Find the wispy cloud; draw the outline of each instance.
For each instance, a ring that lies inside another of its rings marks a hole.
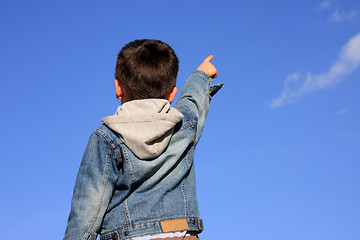
[[[359,13],[358,12],[357,10],[352,10],[348,12],[346,12],[338,7],[337,8],[329,17],[328,20],[330,22],[337,22],[350,21],[354,20],[355,16]]]
[[[343,108],[337,112],[336,111],[336,115],[343,115],[347,113],[348,112],[348,108],[344,107],[346,108]]]
[[[324,1],[320,4],[320,8],[324,9],[328,9],[331,8],[332,4],[331,1],[326,0]]]
[[[360,66],[360,33],[354,37],[349,40],[342,48],[338,60],[329,68],[327,72],[319,74],[313,74],[309,71],[306,75],[299,73],[295,73],[287,77],[284,82],[284,87],[281,94],[278,98],[272,100],[271,105],[272,108],[276,108],[281,106],[287,103],[291,103],[305,94],[310,92],[317,91],[336,84],[342,80],[345,76],[350,74],[356,69]]]

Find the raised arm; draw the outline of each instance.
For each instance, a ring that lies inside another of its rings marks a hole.
[[[219,84],[211,86],[210,85],[213,79],[212,77],[217,77],[217,71],[215,67],[210,62],[213,57],[212,54],[204,60],[204,61],[189,77],[185,83],[180,93],[179,99],[174,107],[178,109],[182,112],[189,110],[194,113],[198,120],[197,127],[197,131],[196,135],[195,144],[199,141],[204,125],[205,119],[207,115],[209,108],[209,104],[212,96],[221,88],[223,84]]]

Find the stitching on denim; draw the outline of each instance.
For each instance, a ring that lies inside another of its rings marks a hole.
[[[181,188],[183,193],[184,198],[184,202],[185,208],[184,207],[185,212],[186,217],[187,216],[189,215],[188,208],[188,202],[186,193],[185,188],[185,179],[184,181],[183,179]]]
[[[186,157],[186,161],[189,167],[191,167],[191,163],[190,156],[189,154],[186,154],[185,159]],[[189,152],[191,149],[190,147]]]
[[[101,198],[99,199],[97,212],[96,217],[94,220],[94,224],[96,222],[96,218],[98,217],[100,211],[102,200],[103,202],[106,188],[106,183],[108,180],[110,169],[111,161],[113,153],[113,149],[110,154],[109,156],[108,154],[108,159],[106,163],[106,168],[104,170],[104,174],[105,174],[103,179],[102,186],[103,189],[102,190]]]
[[[123,161],[121,154],[121,152],[119,150],[115,149],[114,148],[114,152],[118,159],[118,164],[121,164]],[[116,166],[118,167],[118,165]],[[116,169],[118,170],[118,168]]]
[[[185,126],[184,126],[182,131],[192,126],[192,127],[196,127],[197,125],[197,118],[195,115],[195,119],[188,114],[188,110],[189,111],[193,112],[187,107],[178,107],[178,109],[188,120],[189,118],[189,124]],[[184,110],[182,111],[179,110]]]
[[[199,99],[199,103],[200,109],[197,110],[199,110],[199,114],[198,119],[200,119],[200,115],[201,115],[205,114],[201,111],[205,110],[204,106],[209,104],[210,103],[205,104],[207,100],[208,102],[211,100],[206,97],[206,96],[209,96],[210,92],[210,87],[212,80],[211,78],[207,77],[206,80],[207,81],[206,84],[204,91],[202,93],[205,97],[203,97]],[[194,141],[197,143],[196,141],[198,132],[197,131],[197,127],[196,129]],[[202,76],[198,73],[195,73],[194,76]],[[199,85],[200,85],[200,82],[194,82]],[[205,116],[207,113],[206,111],[206,113]]]
[[[99,133],[109,144],[114,150],[117,146],[117,143],[113,141],[113,140],[108,133],[100,129],[98,129],[94,132],[97,133]]]
[[[130,231],[132,230],[128,228],[140,229],[136,226],[147,224],[160,224],[161,221],[171,220],[185,218],[188,220],[188,224],[193,219],[198,220],[198,222],[201,222],[202,221],[200,217],[198,216],[191,216],[179,215],[175,217],[166,217],[158,218],[150,220],[146,220],[140,221],[135,223],[130,226],[123,224],[113,228],[108,232],[103,233],[100,237],[105,237],[112,234],[116,232]],[[193,229],[196,230],[201,230],[200,225],[197,225],[198,229]],[[131,232],[128,237],[129,238],[131,238],[132,237]],[[121,239],[125,239],[124,237]]]
[[[129,159],[125,150],[124,149],[124,145],[123,147],[121,143],[120,145],[121,145],[120,149],[121,148],[124,158],[123,160],[125,160],[125,164],[128,170],[130,177],[131,182],[134,183],[134,178],[132,173],[132,169],[130,164]],[[125,200],[123,206],[125,214],[125,218],[126,218],[127,225],[131,225],[131,220],[130,213],[127,206],[127,200]],[[108,134],[100,130],[99,129],[99,133],[102,135],[104,135],[100,133],[100,131],[104,133],[108,136]],[[110,141],[109,143],[111,144]],[[106,140],[108,140],[107,138]],[[115,146],[117,146],[116,144]]]
[[[110,155],[108,155],[105,167],[103,174],[102,189],[102,193],[101,191],[100,197],[97,203],[96,209],[96,213],[93,218],[90,222],[91,223],[90,225],[91,227],[86,235],[84,235],[85,239],[89,239],[93,230],[93,228],[100,211],[102,200],[103,202],[106,186],[106,182],[107,182],[110,170],[110,163],[112,158],[113,150],[113,148],[110,153]],[[110,145],[110,143],[106,137],[100,132],[98,132],[100,136],[102,136]]]
[[[91,227],[88,231],[82,238],[82,240],[88,240],[90,238],[93,227],[92,225],[94,224],[91,224]]]
[[[128,159],[127,153],[125,152],[124,147],[122,143],[118,144],[112,140],[112,139],[109,135],[109,134],[102,130],[98,129],[100,135],[101,134],[106,139],[113,148],[115,152],[115,153],[119,159],[125,160],[125,164],[128,170],[130,177],[132,183],[134,183],[134,178],[132,173],[132,169],[130,165],[130,163]],[[121,154],[120,157],[116,150],[116,148],[119,144],[121,151],[123,154],[124,158],[121,157]]]
[[[126,223],[127,221],[126,225],[129,226],[131,225],[131,219],[130,214],[127,203],[127,199],[125,199],[123,203],[123,208],[124,208]]]
[[[106,238],[107,236],[115,234],[115,236],[116,234],[119,240],[120,238],[120,236],[117,230],[113,231],[112,231],[108,233],[104,234],[100,236],[100,240],[102,240]]]
[[[130,177],[131,183],[133,184],[135,182],[134,177],[133,175],[131,166],[129,158],[126,151],[125,150],[125,146],[124,148],[123,144],[120,145],[122,145],[121,149],[124,157],[124,159],[123,159],[128,170]]]

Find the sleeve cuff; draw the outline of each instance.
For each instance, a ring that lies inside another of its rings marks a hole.
[[[212,85],[210,87],[210,95],[211,97],[215,95],[222,87],[224,84],[225,83],[218,83],[220,84]]]

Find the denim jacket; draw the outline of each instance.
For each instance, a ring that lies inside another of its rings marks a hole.
[[[78,173],[71,203],[71,209],[65,234],[64,240],[87,239],[95,239],[99,233],[101,240],[116,239],[128,239],[139,236],[186,230],[200,232],[204,229],[199,214],[195,188],[194,155],[195,147],[201,135],[211,98],[222,86],[222,84],[210,86],[212,80],[203,71],[194,71],[184,85],[173,111],[180,112],[180,117],[170,131],[166,131],[167,143],[158,154],[147,157],[141,156],[132,150],[131,144],[126,144],[123,135],[112,128],[108,121],[93,132],[86,148]]]

